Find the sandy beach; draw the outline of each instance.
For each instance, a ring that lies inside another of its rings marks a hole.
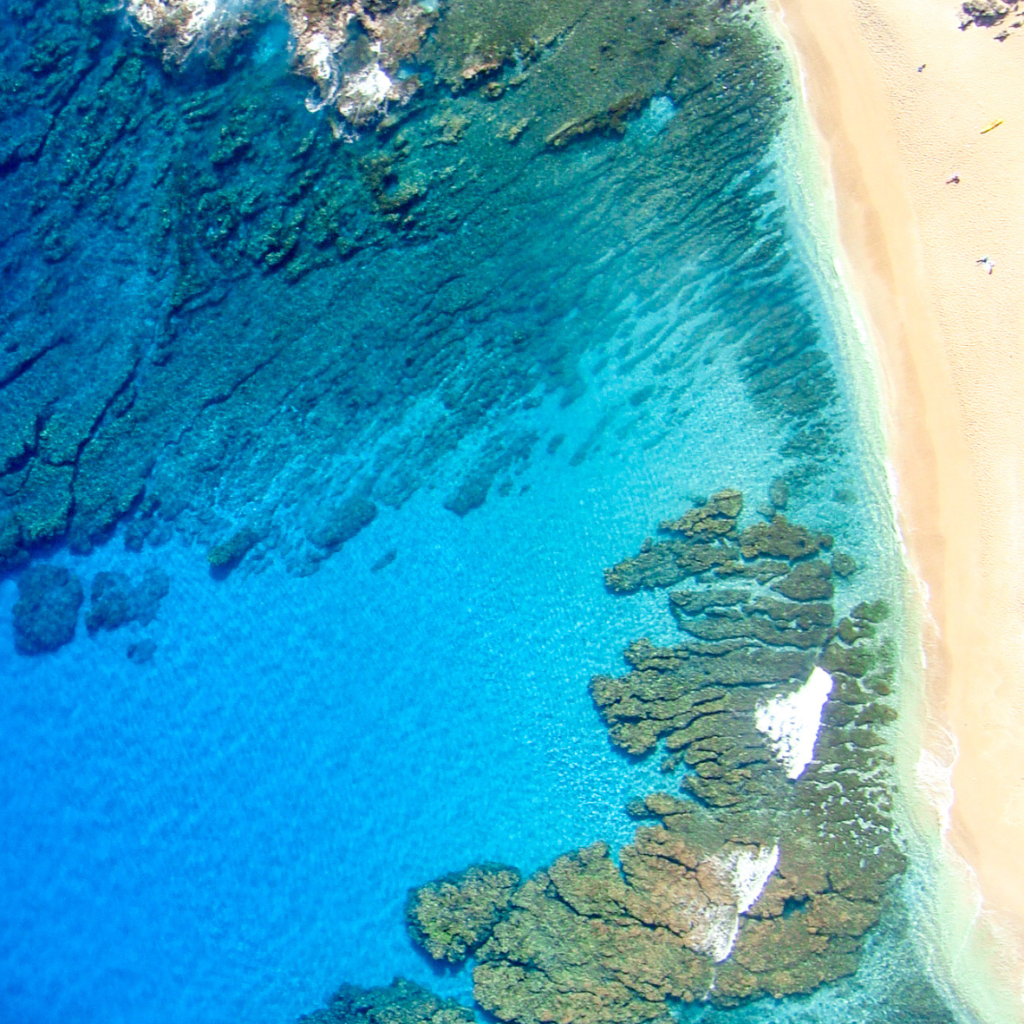
[[[970,933],[946,936],[950,960],[963,945],[987,954],[1004,991],[1000,1019],[1024,1019],[1024,886],[1019,858],[1024,847],[1024,322],[1024,114],[1019,103],[1024,79],[1024,34],[1015,31],[999,42],[996,28],[960,28],[957,0],[771,0],[774,14],[797,54],[807,101],[833,183],[846,273],[868,320],[879,366],[888,446],[896,484],[898,518],[912,568],[922,583],[928,719],[925,747],[941,763],[951,763],[954,800],[946,842],[980,893],[981,913]],[[1000,1002],[983,978],[961,979],[966,997],[987,1017]],[[1005,122],[986,133],[981,129],[1001,117]]]

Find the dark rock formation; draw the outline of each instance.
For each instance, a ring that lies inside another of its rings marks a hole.
[[[13,618],[15,645],[19,653],[29,655],[54,651],[73,639],[79,611],[84,598],[83,588],[77,576],[66,568],[49,565],[36,565],[23,572],[18,580],[19,598],[13,609]]]
[[[513,893],[522,879],[517,869],[501,865],[484,864],[473,867],[412,890],[406,905],[406,920],[411,937],[434,959],[458,963],[473,953],[490,935],[494,927],[507,911]]]
[[[776,478],[771,483],[769,489],[769,500],[776,511],[783,511],[787,506],[790,494],[790,489],[788,484],[783,478]]]
[[[832,567],[827,563],[818,559],[795,566],[787,574],[771,584],[771,589],[795,601],[812,601],[831,600],[833,593],[833,586],[831,582]]]
[[[443,1000],[415,983],[402,978],[396,978],[390,986],[369,989],[348,985],[343,986],[329,999],[326,1007],[299,1018],[300,1024],[474,1024],[475,1019],[472,1011],[451,999]]]
[[[638,846],[623,851],[638,883],[623,878],[603,843],[569,854],[529,879],[514,897],[512,912],[478,953],[473,992],[479,1004],[499,1019],[530,1024],[565,1020],[580,1024],[637,1024],[650,1020],[671,1021],[665,1000],[702,998],[711,986],[713,962],[693,950],[707,934],[700,914],[713,906],[696,878],[697,858],[680,842],[664,844],[662,830],[649,830],[650,842],[638,835]]]
[[[743,498],[740,492],[733,490],[725,490],[714,494],[706,504],[697,506],[676,521],[665,521],[660,524],[660,530],[668,532],[677,532],[688,538],[703,537],[710,540],[715,537],[736,534],[736,521],[742,510]]]
[[[462,518],[471,511],[482,506],[486,500],[490,487],[493,482],[493,474],[485,471],[468,476],[460,484],[444,501],[444,507]]]
[[[91,634],[101,629],[113,630],[133,621],[147,626],[157,614],[160,602],[169,590],[169,580],[165,571],[151,566],[145,571],[141,581],[135,586],[125,574],[117,572],[99,572],[94,579],[91,591],[91,605],[86,618],[87,628]]]
[[[378,573],[393,563],[396,559],[398,554],[397,549],[391,548],[378,558],[371,567],[371,572]]]
[[[835,552],[832,557],[832,568],[834,573],[840,578],[845,579],[853,575],[858,569],[857,563],[853,557],[843,552]]]
[[[881,909],[876,899],[834,894],[819,852],[808,834],[786,832],[780,848],[721,841],[721,825],[699,833],[691,824],[687,835],[661,828],[640,828],[633,844],[620,850],[621,871],[611,860],[603,843],[569,854],[529,879],[513,897],[513,910],[478,953],[473,986],[479,1004],[502,1020],[538,1024],[543,1021],[570,1020],[584,1024],[673,1020],[666,1002],[704,1000],[728,1006],[767,994],[777,997],[810,990],[855,970],[862,935],[876,923]]]
[[[964,0],[962,6],[961,27],[965,28],[973,24],[979,26],[992,27],[1000,24],[1012,14],[1017,12],[1019,8],[1016,0],[1007,1],[1003,0]]]
[[[805,569],[788,563],[812,557],[831,548],[832,538],[790,523],[781,515],[775,515],[769,523],[755,523],[740,533],[736,519],[742,508],[742,496],[734,491],[725,491],[712,497],[706,505],[698,506],[679,519],[661,524],[661,532],[674,535],[661,541],[646,541],[639,554],[605,570],[605,583],[612,592],[627,594],[637,590],[667,587],[711,572],[720,577],[746,577],[763,582],[776,576],[787,576],[790,581],[780,592],[799,600],[830,596],[831,592],[823,585],[813,588],[808,585],[806,577],[831,575],[828,566]]]

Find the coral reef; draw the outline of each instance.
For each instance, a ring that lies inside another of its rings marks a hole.
[[[347,985],[342,987],[329,999],[326,1007],[299,1019],[300,1024],[473,1024],[475,1018],[472,1011],[452,1000],[443,1000],[415,983],[402,978],[396,978],[390,986],[368,989]]]
[[[889,762],[884,732],[896,713],[884,700],[894,672],[892,645],[877,632],[889,613],[885,601],[860,603],[834,626],[831,538],[773,515],[769,522],[739,527],[743,495],[730,489],[661,526],[663,537],[605,573],[613,593],[690,584],[667,595],[679,628],[693,637],[667,649],[638,639],[626,650],[627,675],[593,678],[590,692],[615,744],[636,757],[662,749],[665,774],[681,771],[682,796],[656,792],[629,805],[631,816],[656,822],[641,826],[615,862],[603,842],[568,854],[519,884],[515,876],[503,877],[496,897],[490,894],[502,869],[479,866],[412,891],[408,917],[410,936],[435,958],[456,962],[472,954],[475,999],[484,1010],[509,1024],[623,1024],[672,1021],[671,1002],[702,1000],[725,1008],[756,999],[804,993],[856,971],[866,934],[878,923],[892,880],[905,866],[892,834]]]
[[[13,610],[13,625],[16,650],[21,654],[32,655],[54,651],[71,641],[74,637],[80,607],[84,599],[83,587],[77,576],[66,568],[50,565],[35,565],[24,571],[18,579],[18,599]]]
[[[99,572],[94,579],[91,590],[91,605],[86,617],[86,624],[90,634],[100,630],[113,630],[134,621],[147,626],[156,615],[161,601],[169,592],[169,578],[164,571],[156,567],[150,567],[145,571],[138,585],[133,585],[128,576],[118,572]]]
[[[466,959],[486,940],[508,909],[512,895],[522,879],[517,869],[501,865],[473,865],[465,871],[442,878],[412,891],[406,904],[406,918],[408,929],[416,942],[434,959],[457,963]]]

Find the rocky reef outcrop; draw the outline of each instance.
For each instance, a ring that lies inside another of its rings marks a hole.
[[[513,893],[519,887],[521,876],[517,869],[508,866],[484,864],[474,866],[418,888],[410,893],[406,908],[407,927],[415,942],[434,959],[457,963],[464,961],[488,938],[495,926],[507,913]]]
[[[299,1018],[300,1024],[473,1024],[475,1019],[471,1010],[450,999],[442,999],[415,983],[402,978],[396,978],[389,987],[364,988],[348,985],[342,986],[328,1001],[326,1007]]]
[[[964,0],[961,7],[961,27],[965,28],[971,25],[989,27],[1000,25],[1013,14],[1019,13],[1019,5],[1017,0],[968,0]]]
[[[856,971],[867,934],[878,922],[905,860],[893,838],[890,763],[885,731],[896,715],[887,700],[894,672],[892,644],[879,631],[889,615],[885,601],[858,604],[836,623],[831,536],[791,523],[773,510],[770,520],[741,527],[742,494],[725,490],[661,527],[661,537],[606,572],[607,587],[617,593],[670,588],[667,605],[686,639],[668,648],[639,639],[626,650],[627,674],[593,679],[590,692],[615,744],[634,757],[661,752],[663,773],[680,775],[680,793],[658,792],[630,804],[629,813],[644,823],[615,859],[604,842],[568,854],[521,882],[506,870],[479,866],[419,888],[409,895],[409,936],[435,958],[456,962],[472,954],[475,999],[484,1010],[508,1024],[639,1024],[672,1020],[671,1004],[700,1000],[728,1008],[758,998],[806,993]]]
[[[317,515],[307,524],[306,531],[308,539],[326,554],[335,551],[353,538],[376,518],[378,508],[373,502],[361,497],[353,496],[336,505],[330,505],[319,510]]]
[[[240,563],[245,557],[260,541],[260,534],[255,530],[249,527],[244,527],[234,532],[218,543],[211,546],[207,552],[207,561],[212,569],[219,572],[228,572]]]
[[[359,127],[387,112],[389,105],[404,104],[421,85],[417,75],[402,73],[404,64],[418,52],[424,36],[437,18],[437,8],[409,0],[326,2],[322,0],[284,0],[283,6],[293,36],[295,69],[313,81],[315,90],[305,103],[312,112],[328,107],[345,123]],[[234,4],[223,0],[128,0],[128,11],[162,51],[167,63],[181,65],[198,49],[216,65],[257,16],[270,5],[260,0]]]
[[[18,577],[18,599],[13,610],[13,625],[16,650],[22,654],[32,655],[51,652],[70,642],[74,637],[80,608],[84,599],[84,590],[78,577],[67,568],[43,564],[31,566]]]

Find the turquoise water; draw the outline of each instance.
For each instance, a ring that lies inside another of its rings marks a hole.
[[[11,215],[2,235],[6,524],[0,621],[11,623],[25,557],[69,568],[89,587],[97,572],[166,571],[170,587],[153,620],[89,634],[82,616],[72,641],[45,655],[17,654],[11,628],[1,630],[0,1020],[43,1022],[286,1022],[314,1009],[342,982],[381,987],[398,974],[471,1005],[470,972],[435,968],[408,940],[402,914],[408,888],[479,861],[511,862],[526,873],[597,839],[619,847],[634,834],[626,803],[667,785],[654,760],[634,761],[613,748],[586,689],[592,675],[622,672],[621,651],[637,636],[672,644],[679,634],[660,594],[617,597],[604,588],[602,570],[634,552],[666,520],[728,485],[747,495],[743,524],[756,521],[774,480],[788,480],[790,520],[827,531],[862,567],[841,602],[892,592],[890,522],[870,444],[843,372],[843,322],[800,240],[801,217],[782,185],[789,157],[775,133],[783,103],[743,78],[742,50],[723,47],[637,105],[622,134],[600,132],[561,152],[495,142],[488,99],[432,97],[406,128],[407,142],[340,143],[302,103],[306,85],[288,70],[287,27],[271,16],[235,48],[226,68],[171,73],[120,14],[60,4],[11,8],[0,37],[27,101],[11,100],[0,192]],[[895,989],[920,975],[895,901],[855,978],[809,996],[735,1009],[687,1008],[683,1020],[953,1020],[937,995],[891,1017]],[[341,501],[373,500],[376,517],[342,544],[317,544]],[[232,571],[212,571],[205,552],[245,528],[254,539]],[[430,180],[414,206],[388,206],[397,189]],[[245,143],[212,152],[245,116]],[[342,226],[316,235],[326,202]],[[151,661],[127,657],[146,640],[156,644]],[[429,133],[467,132],[434,146]],[[392,164],[372,164],[378,144]]]

